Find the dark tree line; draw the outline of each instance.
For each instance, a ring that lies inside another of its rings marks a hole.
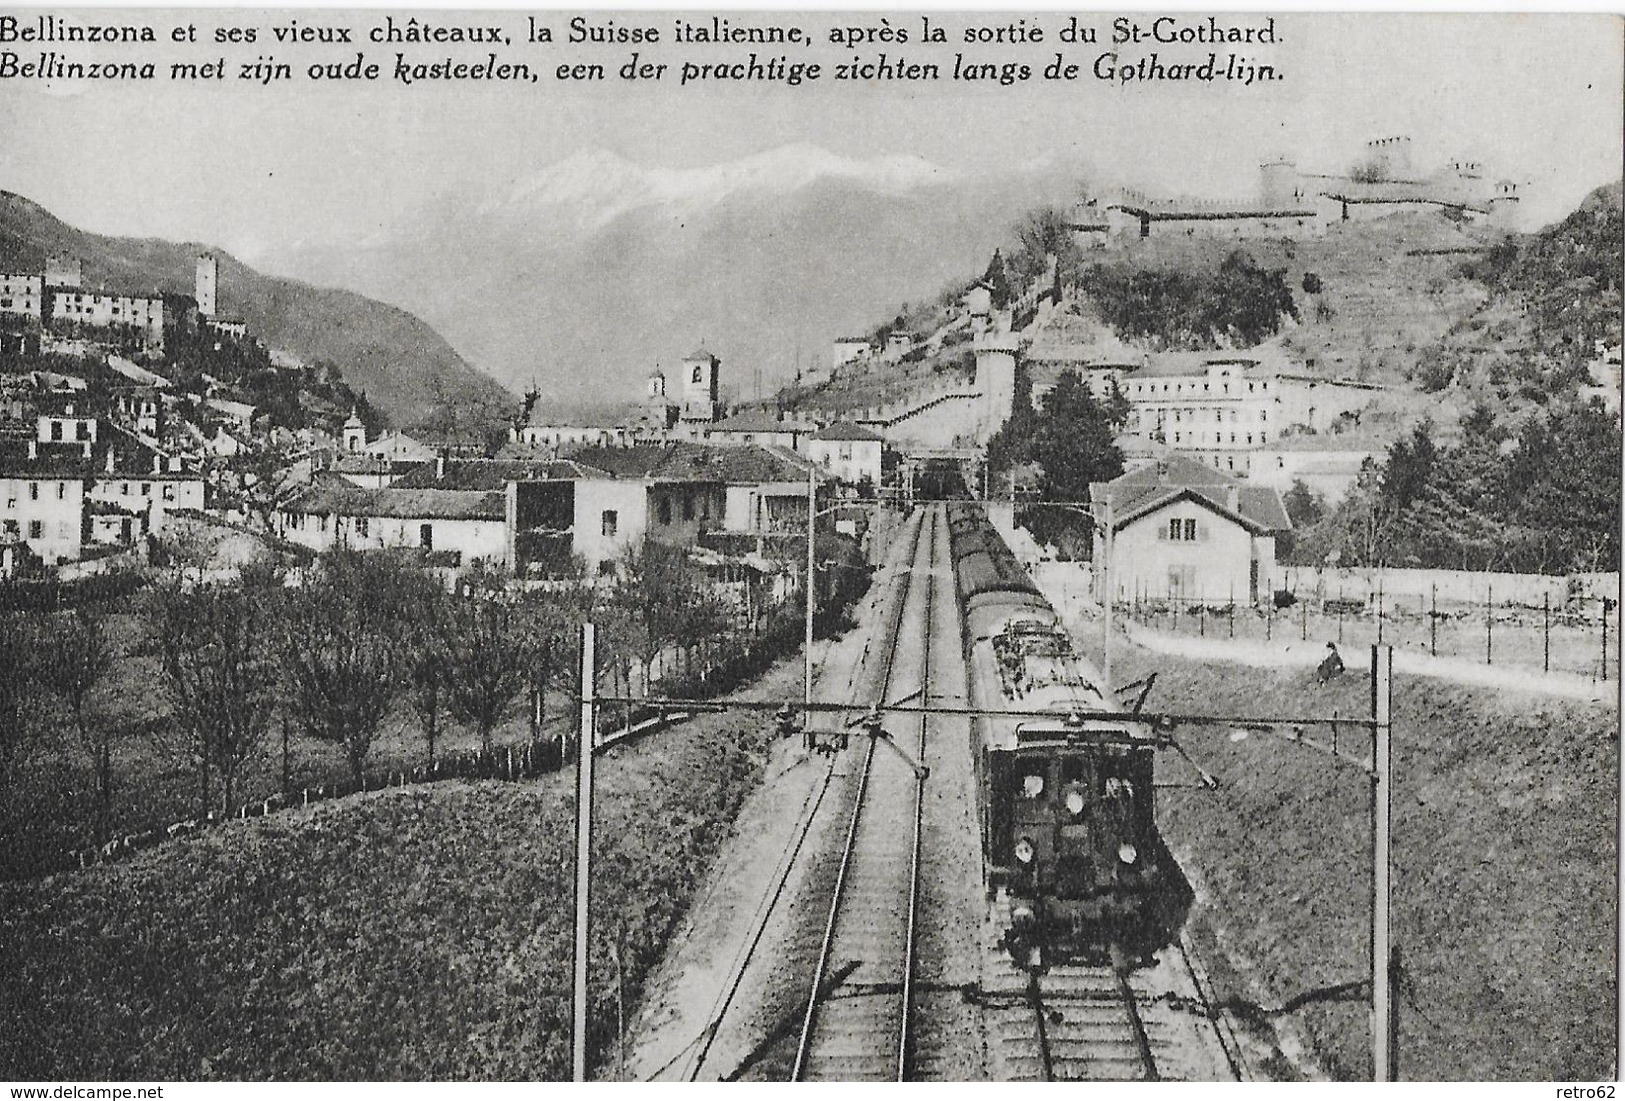
[[[1490,409],[1480,407],[1464,419],[1461,443],[1447,447],[1436,443],[1432,423],[1424,422],[1391,446],[1383,462],[1370,464],[1340,506],[1298,530],[1293,557],[1300,562],[1368,566],[1399,566],[1560,574],[1618,569],[1620,552],[1619,428],[1611,416],[1596,406],[1574,406],[1531,416],[1513,428],[1498,423]]]

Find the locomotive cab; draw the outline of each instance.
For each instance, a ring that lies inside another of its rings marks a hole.
[[[1176,933],[1191,902],[1191,891],[1154,825],[1153,760],[1157,740],[1150,728],[1072,720],[1061,724],[1020,725],[1013,748],[989,748],[986,764],[991,800],[987,841],[989,894],[1008,900],[1010,916],[1007,945],[1020,963],[1031,966],[1069,960],[1103,961],[1116,945],[1132,958],[1147,959]]]

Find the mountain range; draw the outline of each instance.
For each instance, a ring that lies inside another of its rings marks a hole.
[[[488,420],[509,411],[514,398],[497,383],[469,365],[433,328],[404,310],[347,290],[315,286],[308,282],[264,275],[219,249],[201,243],[104,236],[81,231],[60,221],[40,204],[16,194],[0,191],[0,271],[39,272],[47,255],[66,254],[81,259],[87,289],[133,293],[193,293],[196,257],[207,250],[219,260],[220,313],[244,319],[250,331],[271,347],[291,352],[308,363],[329,363],[395,425],[411,426],[425,419],[437,404],[456,404],[472,419]]]
[[[722,358],[724,388],[740,399],[751,397],[755,378],[768,394],[801,367],[826,364],[834,337],[872,328],[900,303],[930,298],[981,269],[1024,210],[1048,202],[1069,202],[1078,191],[1079,168],[1052,160],[972,175],[907,155],[851,159],[808,144],[793,144],[730,162],[691,168],[642,167],[608,151],[583,151],[487,194],[441,197],[356,242],[301,242],[266,252],[264,264],[318,282],[336,282],[402,306],[427,320],[465,356],[514,391],[537,384],[550,405],[636,397],[652,368],[673,364],[702,341]]]

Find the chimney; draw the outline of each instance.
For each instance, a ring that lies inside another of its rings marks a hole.
[[[87,460],[91,459],[92,449],[92,445],[91,441],[87,440],[82,442],[82,457]]]
[[[1239,486],[1232,484],[1226,487],[1226,503],[1228,508],[1233,512],[1239,512]]]
[[[116,465],[116,455],[114,450],[110,447],[106,455],[105,468],[106,473],[113,473]]]
[[[436,458],[435,475],[437,480],[443,479],[445,475],[446,456],[443,450]]]
[[[37,440],[31,439],[28,442],[28,458],[35,461],[38,457],[38,451]]]
[[[162,473],[162,456],[155,452],[152,459],[152,473]]]

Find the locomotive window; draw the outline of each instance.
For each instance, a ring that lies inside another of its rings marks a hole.
[[[1029,773],[1023,776],[1022,788],[1023,797],[1027,799],[1036,799],[1043,793],[1045,786],[1045,777],[1040,773]]]

